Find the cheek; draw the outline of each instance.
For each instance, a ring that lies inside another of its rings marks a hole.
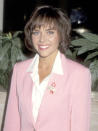
[[[56,38],[51,39],[52,43],[56,46],[59,46],[60,41],[59,41],[58,37],[54,37]]]
[[[48,40],[55,42],[59,42],[60,41],[58,36],[53,36],[55,37],[52,37]]]
[[[32,38],[32,42],[33,46],[37,51],[37,43],[36,39]]]
[[[33,45],[36,45],[37,43],[37,39],[34,37],[32,37],[32,41]]]

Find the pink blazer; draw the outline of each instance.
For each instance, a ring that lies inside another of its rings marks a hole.
[[[56,89],[54,93],[50,93],[48,87],[45,91],[43,99],[39,110],[38,117],[36,123],[34,121],[32,113],[32,98],[33,82],[30,75],[30,72],[27,72],[27,69],[30,64],[32,60],[32,59],[24,61],[24,62],[17,63],[14,67],[10,91],[7,108],[5,120],[4,127],[3,131],[89,131],[90,116],[91,102],[91,78],[90,71],[85,67],[81,65],[80,64],[68,59],[62,54],[61,53],[61,58],[64,75],[61,75],[53,74],[50,80],[49,81],[48,85],[49,87],[54,80],[55,80],[56,85],[55,89]]]

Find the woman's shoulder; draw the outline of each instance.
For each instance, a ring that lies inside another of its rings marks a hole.
[[[80,62],[78,61],[67,58],[66,58],[69,65],[75,68],[83,69],[84,69],[84,70],[89,68],[87,67]]]
[[[68,70],[72,72],[76,72],[74,71],[79,72],[89,72],[89,68],[79,62],[66,57],[67,56],[63,56],[63,61],[64,69],[66,66],[67,70]]]
[[[29,58],[29,59],[22,61],[18,62],[14,65],[14,69],[15,68],[20,71],[23,71],[24,69],[24,71],[28,69],[29,66],[33,59],[34,58]]]

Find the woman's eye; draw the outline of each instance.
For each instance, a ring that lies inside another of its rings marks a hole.
[[[52,34],[54,34],[54,31],[48,31],[47,33],[51,35]]]
[[[39,33],[39,31],[35,31],[31,33],[34,35],[38,35]]]

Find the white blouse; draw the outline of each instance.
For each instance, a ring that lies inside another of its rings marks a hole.
[[[37,53],[35,56],[33,59],[33,60],[27,71],[29,72],[29,71],[33,73],[31,73],[31,77],[32,79],[34,84],[33,86],[32,99],[33,107],[32,114],[33,112],[34,121],[36,122],[38,114],[38,113],[40,106],[45,90],[47,87],[49,79],[50,78],[52,73],[61,74],[61,75],[63,74],[62,65],[61,66],[62,62],[61,64],[60,52],[58,50],[57,56],[56,56],[54,64],[52,69],[51,74],[49,74],[40,84],[39,81],[38,67],[39,61],[39,56]]]

